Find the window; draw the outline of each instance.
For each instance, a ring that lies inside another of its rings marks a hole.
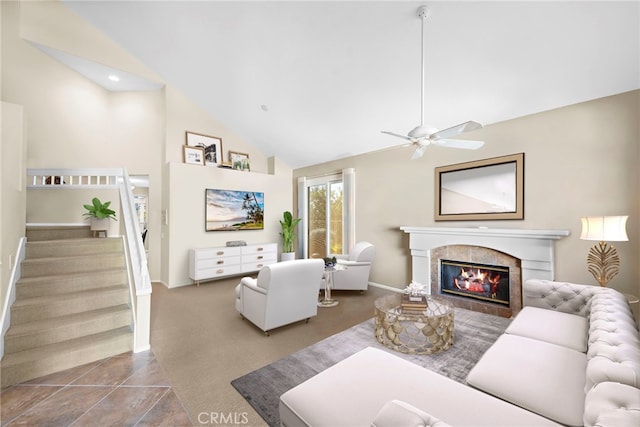
[[[355,192],[347,190],[353,185],[354,170],[350,169],[338,174],[308,179],[300,177],[298,187],[300,216],[303,220],[301,224],[303,229],[299,234],[299,244],[303,251],[304,258],[321,258],[333,255],[346,253],[353,244],[352,232],[353,228],[353,202],[350,200]]]

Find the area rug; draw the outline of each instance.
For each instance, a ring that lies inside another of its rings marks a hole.
[[[278,409],[279,397],[285,392],[347,357],[369,346],[379,348],[457,381],[463,384],[468,373],[482,355],[504,331],[511,319],[455,308],[454,344],[449,350],[432,355],[408,355],[391,350],[378,343],[374,335],[374,320],[370,319],[283,358],[271,364],[231,381],[233,386],[259,414],[269,426],[280,426]]]

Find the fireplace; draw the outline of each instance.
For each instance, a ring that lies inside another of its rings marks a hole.
[[[522,307],[522,283],[531,278],[554,280],[554,241],[569,235],[569,230],[494,229],[485,227],[418,227],[402,226],[401,230],[409,235],[409,246],[411,258],[412,281],[428,285],[431,294],[448,300],[457,307],[508,317],[518,314]],[[442,292],[440,286],[442,271],[441,260],[463,262],[471,265],[498,268],[508,268],[509,294],[503,296],[507,304],[495,301],[489,294],[489,299],[484,299],[485,295],[477,295],[473,298],[453,292]]]
[[[431,249],[430,288],[431,294],[447,300],[456,307],[487,313],[504,317],[511,317],[522,309],[522,280],[521,259],[494,249],[473,245],[447,245]],[[464,274],[470,277],[468,287],[465,282]],[[497,282],[492,289],[491,281]],[[491,297],[494,292],[496,297]]]
[[[478,263],[472,263],[452,260],[440,259],[440,271],[439,290],[440,294],[451,295],[478,300],[509,307],[510,303],[509,295],[510,295],[509,267]]]

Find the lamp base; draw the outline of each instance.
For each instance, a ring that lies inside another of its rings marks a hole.
[[[620,264],[620,260],[615,247],[601,240],[600,242],[591,247],[587,257],[587,269],[594,277],[602,287],[606,287],[608,282],[616,275],[618,274],[618,268]]]

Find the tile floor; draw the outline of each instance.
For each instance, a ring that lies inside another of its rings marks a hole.
[[[1,426],[152,426],[191,426],[192,422],[151,351],[134,354],[130,352],[53,374],[6,388],[0,394],[0,414]]]

